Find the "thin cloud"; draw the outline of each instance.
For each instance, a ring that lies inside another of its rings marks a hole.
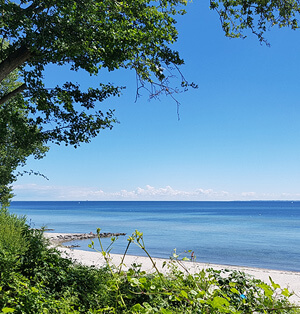
[[[104,190],[100,189],[81,187],[72,187],[30,184],[26,185],[14,185],[14,191],[16,195],[16,199],[25,200],[39,200],[43,199],[48,200],[52,199],[57,200],[86,200],[84,199],[93,200],[200,200],[226,198],[228,197],[229,193],[224,191],[218,192],[214,191],[211,189],[206,190],[204,189],[197,189],[193,191],[187,191],[175,189],[170,186],[161,187],[157,188],[147,184],[145,187],[138,187],[133,190],[128,190],[124,189],[119,191],[111,192],[105,192]]]
[[[254,192],[244,192],[240,194],[242,195],[240,196],[245,197],[256,197],[256,193]]]
[[[251,200],[300,200],[300,194],[284,193],[276,194],[269,193],[259,194],[255,192],[242,192],[238,194],[234,194],[227,191],[218,191],[211,189],[198,188],[194,190],[188,191],[177,189],[170,186],[160,187],[155,187],[147,184],[145,187],[138,187],[133,190],[129,190],[123,189],[119,191],[107,192],[103,189],[73,186],[55,186],[47,185],[27,184],[25,185],[14,185],[14,193],[16,196],[13,200],[22,200],[45,201],[49,200],[64,201],[70,200],[79,201],[85,200],[96,201],[154,201],[223,201],[242,200],[246,201]]]

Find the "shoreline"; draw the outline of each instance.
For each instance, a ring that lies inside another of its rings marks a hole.
[[[273,281],[281,286],[282,289],[287,288],[295,294],[290,298],[291,301],[300,305],[300,272],[267,269],[263,268],[257,268],[244,266],[224,265],[206,263],[187,261],[180,261],[191,274],[196,273],[204,269],[212,268],[216,270],[228,269],[231,270],[241,271],[265,282],[270,284],[269,276]],[[63,235],[73,235],[75,234],[53,233],[44,232],[44,236],[49,239],[53,246],[54,246],[61,252],[63,257],[70,258],[75,262],[88,266],[103,267],[106,263],[101,253],[76,249],[76,250],[62,246],[62,243],[68,241],[53,241],[53,238]],[[141,269],[149,272],[153,271],[153,266],[149,258],[147,257],[131,255],[126,255],[122,269],[126,270],[134,263],[138,265],[141,264]],[[154,258],[153,259],[157,267],[162,273],[166,273],[167,267],[163,268],[164,262],[170,261],[170,259]],[[121,263],[122,254],[110,254],[111,263],[117,266]]]

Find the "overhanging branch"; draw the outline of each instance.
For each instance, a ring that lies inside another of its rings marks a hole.
[[[0,105],[4,104],[6,102],[15,96],[23,91],[27,88],[26,84],[25,83],[23,84],[11,92],[5,95],[1,98],[0,99]]]

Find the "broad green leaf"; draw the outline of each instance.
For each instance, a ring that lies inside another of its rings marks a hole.
[[[188,298],[188,294],[185,292],[187,291],[181,290],[180,294],[185,298]]]
[[[269,279],[273,288],[275,289],[279,288],[280,289],[281,288],[280,285],[275,283],[269,275]]]
[[[240,292],[235,288],[231,288],[230,291],[239,295],[240,295]]]
[[[291,295],[291,294],[287,288],[284,288],[281,292],[282,295],[286,297],[290,297]]]
[[[2,313],[11,313],[15,312],[15,309],[6,307],[4,308],[2,308]]]

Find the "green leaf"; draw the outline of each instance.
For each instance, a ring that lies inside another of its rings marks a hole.
[[[33,287],[31,287],[31,291],[35,293],[38,293],[39,291],[37,288]]]
[[[138,303],[133,306],[131,308],[132,313],[139,313],[143,308],[141,304]]]
[[[140,283],[138,278],[131,278],[130,281],[131,286],[139,286]]]
[[[273,293],[274,293],[271,287],[264,283],[262,283],[258,285],[259,287],[263,289],[265,296],[269,298],[271,301],[272,299]]]
[[[139,282],[144,284],[147,283],[147,279],[144,277],[143,277],[139,279]]]
[[[223,306],[228,307],[229,307],[229,301],[224,298],[217,296],[215,296],[212,301],[211,304],[214,308],[223,308]]]
[[[279,284],[275,284],[271,277],[269,275],[269,279],[273,288],[276,289],[278,288],[279,290],[281,288]]]
[[[15,312],[15,309],[6,307],[4,308],[2,308],[2,313],[11,313]]]
[[[286,297],[290,297],[291,295],[291,294],[287,288],[284,288],[281,292],[282,295]]]
[[[185,298],[187,299],[188,298],[188,294],[185,292],[187,291],[181,290],[180,295],[181,295]]]
[[[230,291],[239,295],[240,295],[240,292],[235,288],[231,288]]]

